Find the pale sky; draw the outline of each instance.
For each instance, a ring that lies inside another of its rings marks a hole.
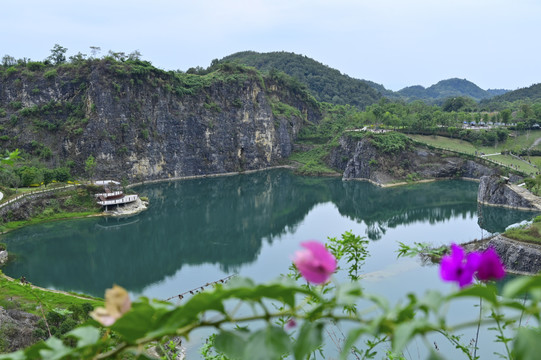
[[[541,82],[541,68],[539,38],[541,34],[541,0],[277,0],[155,0],[151,1],[131,0],[47,0],[4,1],[0,5],[0,57],[6,54],[19,58],[45,59],[56,42],[68,49],[68,56],[80,52],[90,54],[89,46],[100,46],[102,56],[110,50],[128,53],[139,49],[144,59],[165,70],[184,70],[197,66],[207,67],[212,60],[240,51],[251,50],[260,52],[287,51],[308,56],[355,78],[371,80],[393,90],[413,85],[429,86],[441,80],[455,77],[468,79],[483,88],[504,88],[512,90]]]

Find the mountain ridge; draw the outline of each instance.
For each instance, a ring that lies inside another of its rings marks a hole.
[[[421,100],[431,104],[442,104],[446,98],[460,96],[468,96],[478,101],[509,92],[503,89],[484,90],[469,80],[456,78],[445,79],[426,88],[420,85],[409,86],[397,91],[393,91],[382,85],[369,80],[354,78],[307,56],[284,51],[261,53],[253,51],[242,51],[227,56],[216,62],[221,63],[231,61],[254,67],[261,71],[267,72],[274,70],[282,71],[305,84],[317,100],[341,105],[348,104],[362,109],[377,102],[383,97],[395,100],[410,102],[417,100]]]

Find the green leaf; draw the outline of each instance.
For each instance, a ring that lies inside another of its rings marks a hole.
[[[285,331],[281,328],[273,326],[267,326],[267,327],[253,333],[250,337],[246,345],[242,360],[276,360],[281,358],[285,354],[291,351],[291,342],[289,337]]]
[[[217,351],[223,353],[230,358],[235,359],[242,359],[247,339],[247,334],[237,331],[233,332],[229,331],[220,331],[216,336],[214,341],[214,345]]]
[[[349,305],[356,304],[359,300],[362,295],[362,289],[361,285],[357,282],[348,282],[340,284],[337,288],[336,299],[337,304],[342,305]]]
[[[366,328],[357,328],[359,329],[354,329],[350,330],[345,340],[342,351],[341,350],[340,358],[341,360],[345,360],[347,359],[351,349],[353,346],[362,335],[366,332]]]
[[[0,359],[3,360],[23,360],[27,359],[24,352],[21,350],[18,351],[13,353],[7,354],[0,354]]]
[[[322,333],[324,324],[320,322],[315,323],[309,322],[304,322],[299,332],[299,334],[295,343],[293,351],[295,359],[302,360],[306,358],[306,356],[319,347],[323,342]]]
[[[437,291],[431,290],[426,293],[424,297],[420,298],[418,301],[418,306],[421,308],[427,308],[432,310],[436,313],[440,308],[444,300],[444,299],[443,295],[439,292]]]
[[[48,347],[47,349],[43,349],[39,351],[40,358],[52,360],[58,360],[63,358],[71,353],[73,349],[65,346],[62,341],[54,337],[50,337],[45,343]]]
[[[413,321],[402,323],[397,325],[392,338],[392,348],[394,353],[400,353],[414,336],[417,334],[419,328],[424,328],[427,322],[414,320]]]
[[[68,336],[72,336],[78,339],[77,346],[79,348],[93,345],[99,341],[100,337],[100,330],[94,327],[90,326],[83,327],[77,328],[71,331],[66,334]]]
[[[148,331],[154,329],[155,309],[146,301],[132,304],[132,309],[115,322],[111,327],[112,330],[123,337],[123,339],[129,343],[135,343],[139,338],[143,338]]]
[[[515,359],[526,360],[535,360],[539,359],[539,354],[541,354],[541,329],[525,328],[520,328],[513,344],[512,354]]]
[[[449,299],[465,297],[474,297],[486,299],[489,302],[496,305],[497,303],[497,289],[494,285],[490,284],[491,285],[474,285],[463,289],[453,294],[448,297]]]
[[[514,279],[506,284],[503,289],[502,293],[504,297],[511,298],[515,298],[524,293],[531,291],[536,288],[538,289],[541,288],[541,276],[538,275],[533,277],[522,277]]]

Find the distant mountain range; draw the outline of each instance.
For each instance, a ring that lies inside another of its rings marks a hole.
[[[218,62],[235,62],[254,67],[262,71],[271,71],[275,70],[282,71],[295,78],[306,85],[317,100],[337,104],[349,104],[362,109],[378,101],[383,97],[409,102],[419,100],[432,104],[442,104],[446,98],[460,96],[472,97],[477,102],[506,94],[510,90],[498,89],[484,90],[468,80],[455,78],[443,80],[427,88],[419,85],[407,87],[396,92],[386,89],[383,85],[367,80],[356,79],[344,74],[339,71],[305,56],[287,52],[278,52],[260,53],[252,51],[245,51],[236,53],[223,58]]]

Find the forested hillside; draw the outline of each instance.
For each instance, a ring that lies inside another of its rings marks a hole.
[[[538,83],[525,88],[518,89],[495,97],[489,100],[482,101],[481,104],[488,107],[496,107],[507,102],[511,103],[516,101],[535,102],[541,100],[541,83]]]
[[[423,100],[429,103],[436,103],[441,104],[446,98],[461,96],[469,97],[477,101],[495,96],[493,94],[504,92],[507,90],[494,90],[490,91],[482,89],[475,84],[465,79],[452,78],[452,79],[443,80],[427,88],[418,85],[405,88],[397,92],[401,97],[408,102],[416,100]]]
[[[393,94],[381,85],[366,81],[352,78],[336,70],[305,56],[284,52],[257,53],[252,51],[246,51],[233,54],[223,58],[218,62],[235,62],[251,66],[265,72],[276,70],[282,71],[298,80],[306,85],[317,100],[340,105],[348,104],[361,109],[378,101],[382,96],[382,92],[386,95]]]

